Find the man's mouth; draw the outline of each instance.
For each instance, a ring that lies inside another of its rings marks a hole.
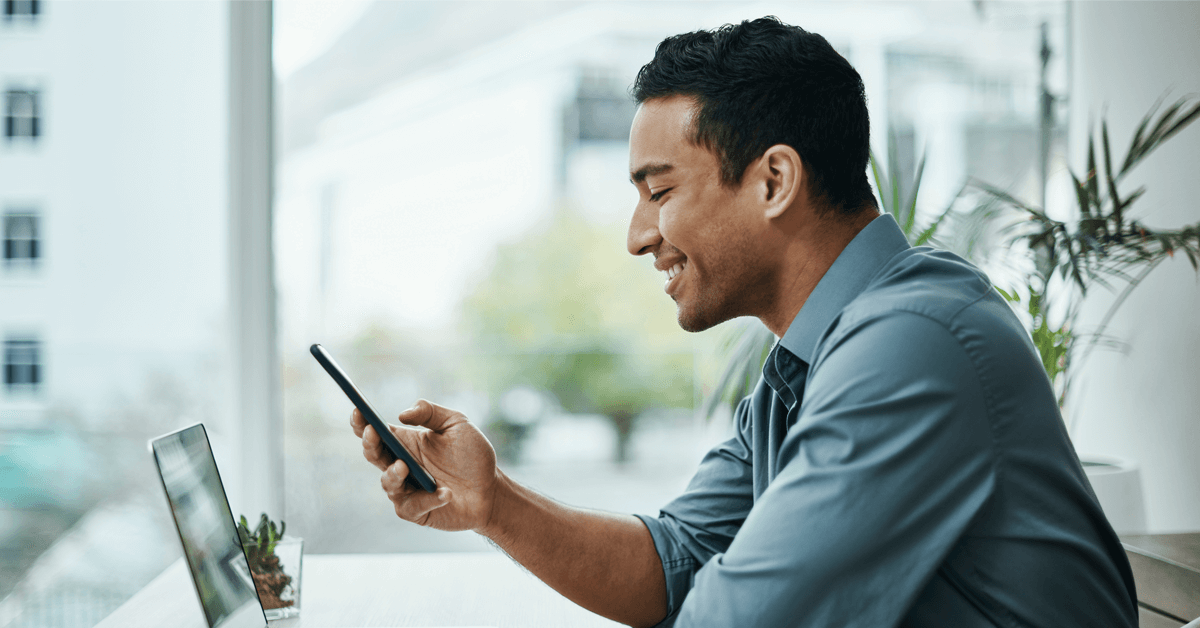
[[[688,262],[684,260],[677,263],[665,271],[667,275],[667,280],[664,289],[668,289],[672,282],[679,274],[683,272]]]

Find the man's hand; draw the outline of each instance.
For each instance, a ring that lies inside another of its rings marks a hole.
[[[387,451],[380,438],[356,408],[352,413],[351,422],[355,434],[362,438],[364,457],[383,472],[381,483],[400,518],[425,526],[443,530],[484,530],[491,518],[495,490],[498,477],[494,450],[480,431],[462,414],[420,399],[415,405],[398,416],[400,422],[411,427],[388,426],[393,433],[415,459],[435,480],[439,488],[432,494],[406,484],[409,468]]]

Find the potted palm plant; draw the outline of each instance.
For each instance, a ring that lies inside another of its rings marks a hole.
[[[1161,100],[1141,119],[1124,157],[1114,160],[1106,121],[1101,121],[1098,156],[1094,136],[1089,137],[1086,173],[1082,176],[1071,173],[1075,202],[1070,219],[1053,219],[1044,208],[1028,205],[1003,190],[979,181],[971,185],[985,194],[988,206],[1002,205],[1021,219],[1008,227],[1008,245],[1024,247],[1032,257],[1034,270],[1020,290],[1004,294],[1029,315],[1032,337],[1058,395],[1060,409],[1069,402],[1069,395],[1081,366],[1097,347],[1122,348],[1124,343],[1106,333],[1110,322],[1135,289],[1157,267],[1178,254],[1188,260],[1194,270],[1200,271],[1200,222],[1174,229],[1154,229],[1134,218],[1131,209],[1147,190],[1143,187],[1126,192],[1123,185],[1129,174],[1161,145],[1200,117],[1200,99],[1182,98],[1160,112]],[[1139,532],[1145,525],[1139,474],[1136,463],[1111,457],[1085,455],[1080,457],[1104,509],[1117,531]],[[1096,285],[1116,294],[1097,324],[1087,327],[1080,325],[1081,302]],[[1063,411],[1069,430],[1076,431],[1080,418]],[[1055,307],[1060,316],[1050,316]]]

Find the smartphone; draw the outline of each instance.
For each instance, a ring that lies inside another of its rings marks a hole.
[[[437,485],[433,479],[416,461],[389,429],[329,353],[319,344],[312,344],[310,351],[314,357],[339,386],[381,438],[384,445],[396,458],[405,462],[409,470],[409,474],[406,480],[408,484],[431,493],[436,491]]]

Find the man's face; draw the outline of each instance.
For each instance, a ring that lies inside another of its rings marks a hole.
[[[692,143],[694,116],[698,108],[694,100],[681,95],[644,102],[635,116],[630,135],[630,179],[638,187],[639,199],[628,232],[627,248],[633,255],[651,253],[656,257],[655,268],[666,273],[665,292],[677,302],[679,326],[688,331],[701,331],[737,316],[757,313],[757,308],[767,297],[770,276],[760,250],[756,256],[756,237],[766,225],[762,214],[755,215],[751,186],[743,185],[734,190],[720,185],[719,160],[712,152]]]

